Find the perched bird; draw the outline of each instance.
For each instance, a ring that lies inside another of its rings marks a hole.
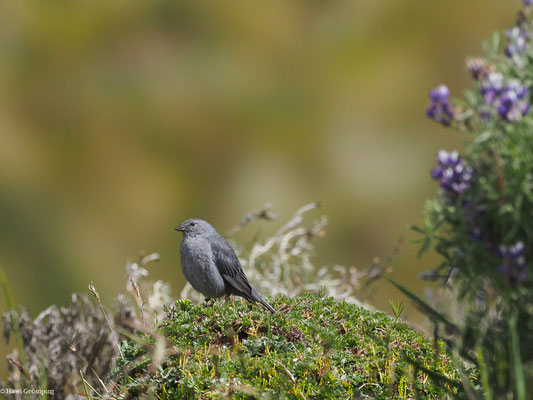
[[[208,298],[228,297],[234,295],[240,296],[253,303],[258,303],[270,312],[276,312],[258,293],[250,284],[234,251],[227,241],[206,221],[194,218],[185,221],[174,229],[183,233],[183,238],[180,246],[181,262],[181,267],[185,277],[192,287]]]

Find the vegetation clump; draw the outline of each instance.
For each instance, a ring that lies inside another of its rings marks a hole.
[[[474,81],[472,89],[464,92],[464,99],[450,101],[450,90],[443,84],[429,92],[430,102],[425,112],[430,119],[461,132],[464,144],[463,152],[442,150],[437,153],[435,166],[431,171],[431,177],[439,182],[439,195],[425,204],[422,224],[412,228],[422,235],[420,255],[432,249],[441,257],[440,265],[424,274],[424,278],[440,281],[447,296],[439,296],[441,306],[433,308],[404,288],[399,287],[425,310],[435,324],[435,333],[441,325],[446,327],[446,339],[452,351],[475,365],[481,377],[480,386],[463,379],[465,390],[471,399],[514,399],[525,400],[533,387],[533,348],[531,340],[533,332],[533,176],[533,114],[531,110],[533,87],[533,14],[531,1],[524,1],[515,23],[503,36],[496,32],[484,45],[486,55],[468,60],[466,65]]]
[[[356,305],[337,301],[319,294],[308,294],[293,298],[278,294],[271,302],[278,312],[271,314],[242,301],[199,305],[182,299],[167,309],[167,316],[161,322],[154,335],[144,335],[145,342],[122,341],[122,354],[111,376],[117,383],[114,389],[115,396],[152,397],[159,399],[190,398],[217,398],[223,395],[229,398],[351,398],[355,396],[363,398],[443,398],[456,395],[460,386],[458,374],[441,342],[436,342],[412,329],[399,319],[394,319],[381,312],[373,313]],[[158,356],[158,334],[165,338],[165,357]]]

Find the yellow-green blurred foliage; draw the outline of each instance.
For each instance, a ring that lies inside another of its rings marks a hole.
[[[106,300],[123,288],[125,261],[142,250],[161,252],[162,262],[151,265],[151,278],[171,281],[176,296],[184,280],[178,266],[178,235],[171,228],[191,216],[207,218],[223,233],[246,212],[271,201],[283,220],[301,204],[319,199],[330,220],[327,237],[318,245],[317,264],[369,265],[374,256],[389,256],[400,237],[412,238],[405,224],[418,222],[424,199],[437,192],[428,175],[437,149],[459,147],[460,136],[424,119],[428,89],[446,81],[456,96],[471,82],[464,68],[465,55],[481,54],[480,42],[494,30],[511,26],[520,1],[484,0],[429,1],[425,0],[264,1],[74,0],[24,1],[3,1],[0,17],[0,260],[5,268],[17,301],[37,311],[52,303],[64,303],[72,291],[84,291],[92,280]],[[415,276],[436,263],[434,258],[415,261],[416,246],[405,243],[394,263],[399,279],[414,289],[423,287]],[[385,309],[388,300],[399,295],[383,285],[373,301]],[[240,234],[241,239],[256,232],[251,229]]]

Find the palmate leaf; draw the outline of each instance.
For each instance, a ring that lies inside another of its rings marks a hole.
[[[500,36],[498,32],[494,32],[490,41],[485,41],[482,45],[489,58],[492,58],[498,55],[500,47]]]
[[[416,244],[420,244],[420,248],[417,257],[420,258],[428,251],[431,249],[432,240],[431,239],[431,234],[426,230],[414,225],[411,225],[410,228],[412,230],[425,236],[422,238],[412,240],[411,243]]]
[[[426,231],[419,227],[415,225],[410,225],[409,228],[414,231],[421,234],[425,235],[426,233]]]
[[[431,238],[428,236],[426,236],[423,240],[417,255],[418,258],[422,258],[422,256],[430,250],[431,246]]]
[[[384,278],[392,284],[411,300],[417,307],[433,321],[442,323],[446,326],[447,330],[453,333],[458,332],[458,327],[437,311],[426,302],[403,286],[397,282],[389,276],[385,275]]]

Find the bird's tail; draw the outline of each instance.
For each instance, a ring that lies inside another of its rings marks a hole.
[[[257,302],[270,312],[275,313],[276,311],[271,305],[262,298],[256,290],[252,288],[252,296],[254,301]]]

